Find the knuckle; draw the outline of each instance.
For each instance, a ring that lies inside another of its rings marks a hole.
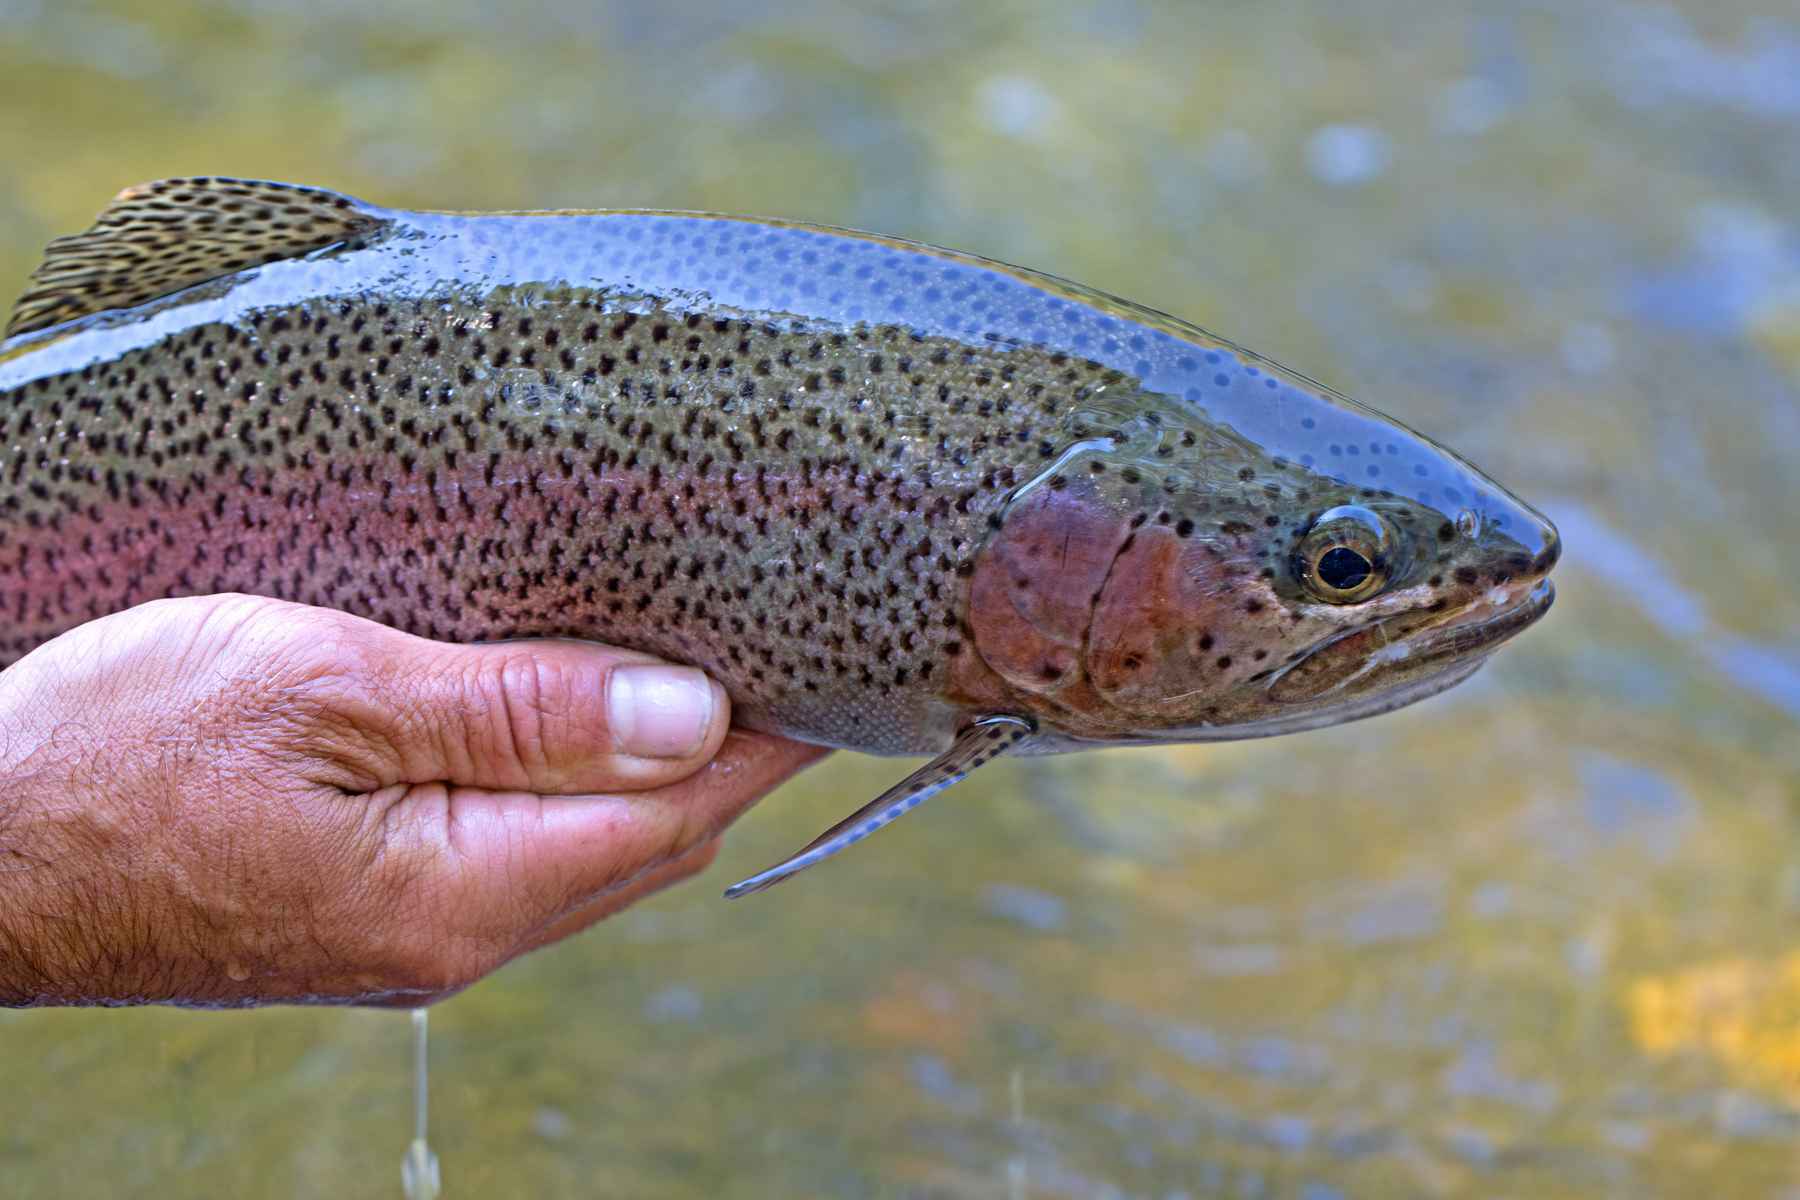
[[[689,848],[676,861],[676,873],[671,882],[688,879],[708,868],[716,859],[720,850],[720,839],[716,836]]]
[[[386,972],[390,990],[426,996],[442,996],[464,989],[478,980],[495,966],[490,955],[480,946],[452,936],[445,935],[416,942],[404,951]]]
[[[361,943],[354,955],[383,990],[433,996],[456,991],[473,983],[505,960],[507,948],[516,940],[510,914],[482,901],[480,891],[471,881],[486,875],[486,865],[463,862],[451,844],[394,832],[391,828],[380,835],[378,848],[358,875],[360,882],[354,908],[334,925],[356,931]]]
[[[680,815],[672,824],[667,842],[654,862],[659,865],[671,862],[680,858],[704,839],[705,830],[694,821],[684,808]]]
[[[285,760],[305,760],[318,766],[331,784],[353,791],[371,790],[388,775],[399,756],[394,737],[383,734],[394,726],[375,675],[376,665],[363,639],[334,619],[342,614],[324,614],[299,636],[284,636],[265,643],[221,675],[205,708],[211,721],[201,727],[232,738],[241,747],[245,741]]]
[[[548,766],[548,730],[562,686],[555,666],[535,656],[523,655],[507,658],[500,670],[501,711],[505,722],[506,746],[513,758],[531,774]]]
[[[682,805],[678,809],[663,856],[659,861],[667,862],[688,855],[704,844],[712,843],[715,847],[722,831],[716,823],[707,819],[699,809],[693,806]]]
[[[522,781],[541,781],[555,766],[556,733],[570,713],[573,686],[567,668],[552,657],[529,653],[509,654],[478,666],[476,691],[485,712],[493,750],[503,766],[519,771]]]
[[[401,888],[394,881],[371,897],[373,911],[352,924],[362,931],[363,946],[345,956],[364,965],[361,973],[379,991],[434,996],[460,990],[479,979],[501,961],[492,948],[492,939],[479,931],[454,928],[444,920],[444,906],[432,903],[428,887]]]
[[[364,695],[358,684],[364,663],[350,639],[336,636],[342,614],[293,607],[246,604],[231,605],[215,620],[228,620],[231,627],[212,639],[209,669],[197,681],[199,715],[226,727],[252,723],[303,726],[357,705]]]

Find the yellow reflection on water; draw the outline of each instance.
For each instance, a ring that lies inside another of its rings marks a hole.
[[[1631,1033],[1638,1047],[1659,1059],[1696,1052],[1721,1064],[1736,1082],[1775,1093],[1791,1104],[1800,1105],[1800,949],[1770,960],[1739,956],[1700,963],[1665,974],[1642,976],[1631,984],[1625,997]]]

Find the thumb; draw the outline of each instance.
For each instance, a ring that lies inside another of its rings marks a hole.
[[[320,648],[332,668],[310,688],[327,717],[325,735],[340,734],[346,744],[323,758],[350,768],[354,778],[333,780],[348,790],[370,792],[398,784],[438,783],[489,790],[571,795],[658,788],[690,776],[716,754],[730,725],[730,702],[722,687],[695,668],[671,665],[635,652],[574,640],[543,640],[477,645],[439,643],[349,617],[348,638]]]

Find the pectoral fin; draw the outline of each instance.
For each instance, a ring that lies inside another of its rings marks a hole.
[[[955,784],[984,763],[1000,756],[1036,729],[1033,723],[1022,717],[998,715],[980,718],[963,730],[948,750],[824,833],[788,859],[726,889],[725,898],[734,899],[769,888],[860,841],[929,798]]]

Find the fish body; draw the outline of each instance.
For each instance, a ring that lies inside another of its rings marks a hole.
[[[70,626],[160,596],[240,590],[342,609],[436,639],[583,636],[702,666],[729,690],[741,725],[867,753],[940,755],[938,786],[991,739],[1013,754],[1110,744],[1262,736],[1366,717],[1449,687],[1548,607],[1558,538],[1547,520],[1443,447],[1340,395],[1185,322],[1047,275],[911,242],[789,222],[665,212],[455,214],[388,210],[311,189],[200,179],[127,191],[86,235],[54,245],[0,352],[0,654],[8,662]]]

